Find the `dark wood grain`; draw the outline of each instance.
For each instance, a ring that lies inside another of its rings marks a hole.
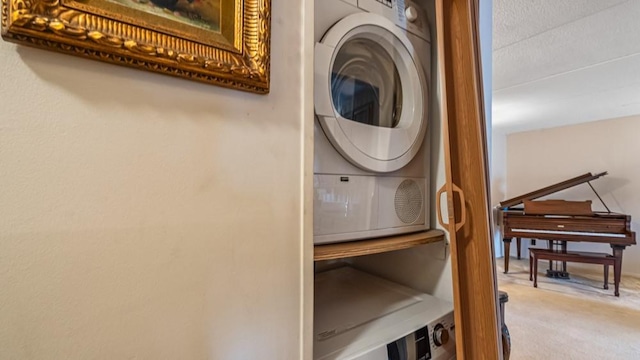
[[[537,201],[529,200],[524,200],[524,210],[525,214],[533,215],[537,214],[554,215],[592,215],[593,213],[590,200],[582,201],[569,201],[552,199],[554,200],[541,200]]]
[[[500,203],[500,207],[504,209],[520,204],[525,200],[532,200],[564,190],[574,186],[588,182],[599,178],[603,176],[607,175],[607,171],[593,175],[592,173],[588,173],[551,185],[511,199],[505,200]]]
[[[615,286],[614,295],[619,296],[620,273],[615,271],[622,260],[622,253],[618,253],[614,252],[614,255],[604,253],[577,251],[557,250],[530,248],[530,280],[534,280],[534,287],[537,287],[537,263],[539,260],[560,261],[564,263],[571,262],[595,264],[599,264],[604,266],[604,288],[608,290],[608,266],[614,266],[614,284]]]

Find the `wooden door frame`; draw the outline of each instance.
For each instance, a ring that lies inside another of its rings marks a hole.
[[[484,115],[478,20],[479,16],[478,0],[437,0],[436,7],[439,70],[443,79],[441,87],[443,126],[445,149],[446,190],[449,219],[447,226],[450,233],[457,359],[502,359],[495,263],[490,223],[489,178],[485,120]]]

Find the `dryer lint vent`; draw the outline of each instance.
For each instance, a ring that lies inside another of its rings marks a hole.
[[[407,224],[414,223],[421,214],[423,205],[423,196],[419,186],[414,180],[408,179],[402,182],[398,187],[395,194],[395,208],[396,214],[401,221]]]

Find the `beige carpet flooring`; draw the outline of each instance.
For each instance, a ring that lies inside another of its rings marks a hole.
[[[505,309],[505,320],[510,332],[512,341],[511,360],[520,360],[611,359],[640,360],[640,278],[622,277],[619,299],[613,295],[613,284],[609,285],[609,290],[603,290],[602,266],[592,265],[593,269],[575,268],[568,264],[571,279],[567,280],[548,278],[544,275],[546,265],[539,263],[538,288],[534,288],[529,279],[529,260],[517,260],[511,257],[509,274],[503,274],[503,258],[495,260],[498,266],[498,277],[499,289],[507,292],[509,296]],[[612,270],[609,281],[613,281]]]

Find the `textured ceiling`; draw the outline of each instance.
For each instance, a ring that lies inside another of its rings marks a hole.
[[[631,115],[640,114],[640,0],[494,0],[493,67],[493,102],[492,121],[494,126],[507,132],[512,132],[565,125]]]

